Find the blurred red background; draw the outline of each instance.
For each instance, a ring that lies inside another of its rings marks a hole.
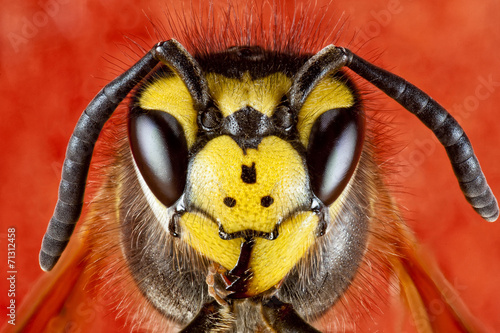
[[[137,59],[124,45],[126,35],[150,47],[155,40],[149,37],[151,26],[145,14],[161,21],[167,9],[164,2],[142,0],[131,3],[116,0],[100,1],[38,0],[11,1],[3,0],[0,15],[0,155],[0,245],[0,312],[3,320],[8,302],[6,276],[7,227],[16,227],[17,265],[16,303],[20,303],[34,282],[42,273],[38,264],[38,254],[41,240],[55,205],[60,172],[67,142],[82,110],[103,85],[118,73],[116,64],[123,69]],[[493,191],[500,194],[500,172],[495,164],[500,158],[500,135],[497,112],[500,101],[500,67],[497,62],[500,49],[500,2],[493,0],[477,2],[462,0],[433,1],[389,0],[337,0],[330,3],[328,15],[344,20],[346,25],[339,42],[351,45],[358,54],[404,77],[431,95],[460,120],[470,139]],[[393,119],[399,153],[392,158],[401,168],[395,177],[402,187],[396,188],[398,200],[409,223],[419,239],[434,255],[443,272],[476,316],[487,326],[500,331],[500,287],[500,225],[484,222],[469,206],[462,196],[444,152],[428,130],[413,117],[380,94],[376,94],[381,109]],[[318,0],[318,11],[328,1]],[[290,0],[290,11],[294,4],[302,2]],[[178,5],[168,4],[170,9]]]

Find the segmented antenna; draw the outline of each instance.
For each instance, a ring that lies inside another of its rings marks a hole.
[[[413,114],[433,132],[446,150],[461,189],[467,200],[481,217],[488,221],[494,221],[500,216],[497,201],[488,185],[468,138],[460,125],[445,109],[424,92],[402,78],[376,66],[359,57],[346,48],[329,45],[308,60],[297,74],[290,90],[291,108],[296,111],[300,109],[315,84],[324,77],[333,73],[346,66],[378,88]]]
[[[396,101],[413,114],[433,132],[444,147],[446,151],[461,189],[467,200],[481,217],[490,222],[495,221],[499,215],[499,208],[496,199],[487,183],[471,144],[463,129],[453,117],[440,105],[424,92],[402,78],[376,66],[359,57],[347,49],[343,49],[348,59],[346,66],[370,82]]]
[[[67,245],[82,211],[86,181],[95,144],[104,125],[120,103],[137,84],[161,62],[175,70],[184,81],[193,98],[194,108],[202,108],[207,104],[208,96],[205,79],[201,76],[201,70],[192,56],[174,39],[158,44],[134,65],[129,69],[104,87],[89,104],[82,114],[75,128],[68,145],[62,171],[62,177],[59,188],[59,195],[55,210],[43,239],[39,259],[40,267],[46,271],[50,271],[57,262]]]
[[[50,271],[56,263],[67,245],[82,211],[86,181],[95,144],[104,124],[111,116],[120,102],[125,98],[130,91],[158,62],[154,57],[152,52],[148,52],[140,61],[124,73],[104,87],[89,104],[82,114],[69,141],[63,166],[58,199],[53,216],[50,221],[42,242],[42,246],[39,257],[40,267],[46,271]]]

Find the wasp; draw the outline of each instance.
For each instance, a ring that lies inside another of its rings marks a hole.
[[[441,297],[442,281],[419,259],[412,235],[402,220],[383,176],[376,135],[358,82],[366,80],[417,117],[434,134],[445,149],[465,197],[480,216],[491,222],[498,218],[498,206],[463,129],[449,113],[423,91],[402,78],[363,59],[348,48],[331,44],[315,51],[306,44],[294,45],[294,25],[288,33],[271,41],[253,36],[253,30],[243,29],[237,44],[230,34],[215,36],[209,29],[203,45],[184,44],[172,38],[158,43],[129,69],[105,86],[84,110],[68,144],[55,211],[42,242],[40,266],[50,272],[52,281],[66,281],[70,286],[92,288],[99,294],[113,288],[110,302],[130,312],[126,320],[133,330],[200,332],[310,332],[342,330],[344,324],[359,314],[350,307],[363,308],[369,302],[367,292],[376,281],[388,286],[395,277],[418,332],[440,331],[451,323],[461,331],[475,331],[474,321],[452,300],[439,320],[428,315],[428,298]],[[72,235],[82,210],[89,169],[95,145],[106,122],[117,116],[114,140],[100,189],[77,235]],[[72,288],[59,290],[64,296],[53,297],[56,287],[39,299],[59,300],[48,315],[39,311],[25,323],[49,331],[63,331],[68,322],[78,321],[78,300],[73,299]],[[126,114],[115,109],[129,96]]]

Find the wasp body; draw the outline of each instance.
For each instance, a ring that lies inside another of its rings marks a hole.
[[[358,74],[398,102],[432,130],[447,152],[464,194],[482,218],[495,221],[499,210],[464,132],[448,112],[419,89],[399,77],[369,63],[347,49],[330,45],[320,50],[286,49],[292,43],[293,31],[274,46],[243,36],[247,43],[234,46],[218,37],[212,48],[187,49],[173,38],[157,44],[137,63],[101,90],[83,113],[68,146],[57,206],[43,241],[39,262],[44,270],[54,269],[59,278],[72,276],[72,270],[82,273],[71,278],[78,285],[92,285],[98,293],[110,286],[116,287],[108,296],[127,310],[129,323],[134,330],[230,331],[241,332],[342,330],[347,323],[363,315],[367,302],[366,290],[376,293],[388,286],[390,277],[396,275],[418,331],[437,330],[451,322],[462,331],[474,331],[474,322],[451,300],[441,322],[426,315],[427,297],[440,297],[441,282],[418,260],[412,237],[386,188],[377,140],[354,76]],[[114,153],[109,159],[102,185],[71,250],[76,256],[58,263],[81,213],[88,169],[95,144],[104,124],[128,93],[132,93],[126,118],[112,129],[117,140],[109,145]],[[71,293],[61,307],[68,313],[45,321],[46,327],[63,329],[65,322],[77,319],[71,309]],[[422,285],[430,285],[429,290],[417,290]]]

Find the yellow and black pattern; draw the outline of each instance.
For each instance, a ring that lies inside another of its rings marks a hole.
[[[93,203],[80,239],[87,239],[72,265],[80,266],[79,257],[90,267],[87,285],[97,285],[98,293],[116,284],[115,302],[130,309],[132,327],[142,331],[227,332],[309,332],[342,330],[369,306],[371,295],[378,295],[379,284],[398,279],[420,331],[430,332],[429,299],[443,296],[431,275],[415,256],[412,240],[385,185],[383,175],[387,159],[380,155],[380,132],[365,117],[363,98],[349,76],[351,72],[370,82],[416,116],[432,131],[445,148],[465,196],[480,215],[491,222],[498,217],[498,206],[464,132],[451,115],[425,93],[403,79],[369,63],[346,48],[334,46],[329,38],[317,38],[320,24],[305,16],[273,21],[267,29],[253,21],[233,21],[229,10],[222,20],[199,21],[179,34],[183,45],[173,38],[157,44],[135,64],[104,87],[88,105],[76,126],[68,146],[56,209],[45,234],[40,255],[40,266],[49,272],[57,263],[69,241],[82,210],[86,180],[94,147],[105,123],[129,93],[131,100],[125,122],[113,132],[111,164],[103,170],[102,200]],[[451,300],[449,313],[460,327],[470,327],[454,312]],[[59,310],[62,326],[66,310],[77,307],[67,303]],[[420,282],[425,280],[425,292],[417,291]],[[57,265],[59,273],[68,266]]]
[[[301,110],[292,116],[293,129],[285,135],[273,119],[286,100],[293,80],[288,71],[279,71],[263,74],[263,66],[268,55],[259,48],[253,58],[258,58],[251,70],[244,70],[236,74],[233,66],[230,73],[210,72],[205,74],[208,90],[223,127],[208,139],[196,135],[199,130],[197,120],[198,114],[194,108],[187,88],[179,77],[170,71],[162,70],[152,75],[150,80],[144,84],[135,103],[139,107],[133,112],[145,112],[157,110],[171,114],[182,126],[192,155],[190,159],[186,185],[183,200],[186,207],[179,220],[181,239],[202,255],[229,271],[237,265],[243,243],[250,238],[255,238],[247,268],[251,270],[251,276],[243,294],[247,297],[257,295],[280,283],[314,243],[320,226],[318,212],[312,212],[311,205],[314,196],[309,185],[309,176],[304,154],[312,127],[317,118],[326,111],[334,109],[350,109],[355,103],[355,95],[342,76],[328,76],[313,89]],[[255,131],[255,125],[268,130],[262,132]],[[262,123],[249,124],[252,117]],[[244,111],[243,117],[236,117]],[[225,120],[229,129],[224,128]]]

